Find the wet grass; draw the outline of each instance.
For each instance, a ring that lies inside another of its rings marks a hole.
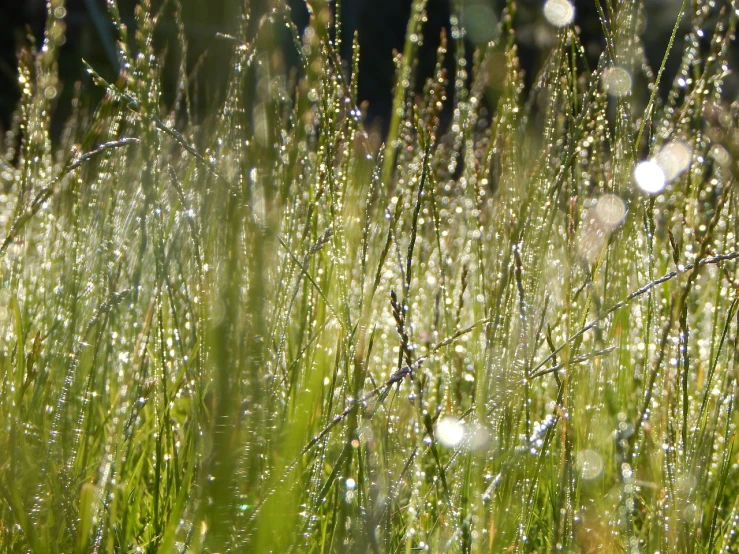
[[[691,23],[679,73],[666,100],[653,93],[663,60],[645,62],[637,33],[641,2],[604,2],[606,49],[597,66],[588,68],[574,26],[546,27],[555,45],[533,89],[525,91],[513,37],[513,1],[500,19],[498,39],[477,46],[470,67],[461,41],[443,39],[436,73],[427,83],[415,83],[414,56],[426,2],[417,0],[398,74],[388,141],[380,147],[365,133],[356,103],[358,55],[344,72],[332,45],[328,7],[315,3],[309,31],[300,36],[279,8],[261,22],[257,37],[235,36],[226,101],[212,118],[197,124],[189,120],[191,96],[183,68],[175,107],[161,109],[158,58],[151,45],[158,21],[143,0],[131,38],[110,2],[124,72],[113,83],[94,76],[107,95],[92,113],[80,108],[56,149],[48,133],[56,86],[55,59],[63,34],[59,0],[51,0],[46,42],[38,53],[21,57],[22,102],[0,166],[2,239],[0,269],[0,549],[4,552],[334,552],[481,552],[526,551],[733,552],[737,546],[739,468],[735,440],[739,337],[737,110],[722,95],[736,12],[700,1],[683,3],[681,19]],[[302,62],[297,72],[284,73],[269,37],[285,27],[293,34]],[[636,167],[653,179],[669,181],[661,192],[649,195],[637,186]],[[457,59],[456,75],[443,72],[443,56]],[[442,105],[453,107],[449,126],[438,123]]]

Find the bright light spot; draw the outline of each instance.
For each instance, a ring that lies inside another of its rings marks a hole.
[[[581,256],[590,263],[594,262],[604,249],[611,234],[615,230],[622,224],[626,216],[627,210],[626,204],[619,196],[612,194],[604,194],[598,198],[594,205],[585,214],[578,243],[578,250]]]
[[[270,141],[270,123],[267,110],[263,103],[259,103],[253,111],[254,133],[256,140],[263,145],[269,145]]]
[[[346,484],[346,488],[352,490],[356,488],[356,481],[352,478],[347,478],[345,484]]]
[[[485,2],[478,1],[467,4],[462,12],[462,24],[472,42],[476,44],[486,44],[495,38],[497,29],[497,18],[492,8]]]
[[[676,487],[678,491],[681,495],[687,495],[691,494],[694,490],[697,484],[695,477],[689,474],[684,474],[677,477],[676,482]]]
[[[626,206],[623,200],[615,194],[603,194],[597,201],[594,211],[595,216],[604,227],[609,230],[613,230],[620,226],[626,215]]]
[[[543,8],[544,15],[548,22],[554,26],[561,27],[567,26],[573,22],[575,14],[575,9],[572,3],[568,0],[547,0]]]
[[[602,83],[605,90],[608,94],[617,97],[622,97],[629,93],[632,87],[632,79],[630,73],[625,69],[621,67],[614,67],[605,69],[602,78]]]
[[[689,146],[681,141],[672,141],[663,146],[653,158],[639,163],[635,169],[634,176],[637,185],[645,192],[652,194],[658,194],[663,190],[667,183],[675,179],[689,168],[692,160],[692,152]]]
[[[454,448],[460,444],[464,438],[464,426],[459,420],[453,417],[444,417],[436,424],[436,435],[439,442],[444,446],[448,448]]]
[[[469,446],[471,450],[478,451],[486,449],[489,446],[491,437],[489,432],[483,425],[475,425],[468,434],[469,434]]]
[[[665,177],[668,182],[673,180],[689,168],[692,157],[691,149],[682,141],[672,141],[664,146],[653,159],[660,167],[664,173]]]
[[[643,191],[649,194],[659,194],[665,187],[667,182],[665,173],[657,162],[650,160],[646,160],[637,164],[633,176],[638,187]]]
[[[714,144],[709,152],[709,156],[715,160],[720,166],[724,167],[728,167],[731,162],[731,157],[727,150],[722,146],[718,144]]]
[[[592,450],[582,450],[577,455],[577,465],[581,473],[582,479],[586,481],[592,480],[597,478],[602,474],[604,467],[604,463],[602,457],[596,452]]]

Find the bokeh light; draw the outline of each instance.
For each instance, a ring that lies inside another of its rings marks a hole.
[[[624,222],[627,212],[626,203],[617,195],[608,193],[601,196],[591,204],[584,216],[577,245],[580,256],[589,263],[593,263],[598,257],[606,246],[611,235]]]
[[[553,25],[559,27],[563,27],[569,25],[573,22],[575,14],[575,9],[573,4],[567,0],[547,0],[543,8],[544,15],[548,22]]]
[[[611,231],[619,227],[623,221],[626,215],[626,205],[622,199],[618,196],[613,194],[604,194],[598,199],[594,209],[595,216],[602,226],[607,230]]]
[[[436,436],[440,444],[448,448],[455,448],[461,443],[464,438],[465,432],[463,423],[456,418],[452,417],[444,417],[436,424]]]
[[[618,67],[607,68],[604,72],[602,78],[602,84],[605,91],[609,94],[615,97],[622,97],[626,95],[631,91],[632,85],[632,79],[631,75],[626,69],[616,66]]]
[[[593,450],[586,449],[578,452],[576,459],[577,461],[577,466],[584,481],[590,481],[598,478],[603,472],[604,468],[604,464],[602,456]]]
[[[649,159],[638,163],[634,171],[634,181],[641,190],[649,194],[660,194],[667,184],[675,179],[689,168],[692,160],[692,152],[689,146],[682,141],[676,140],[668,143],[659,150],[656,155]]]
[[[490,5],[487,2],[475,1],[465,5],[461,15],[461,21],[469,39],[474,43],[478,45],[485,45],[496,37],[498,21],[495,13]]]
[[[491,439],[490,433],[484,426],[477,424],[479,425],[474,425],[467,431],[469,449],[473,451],[484,451],[489,447]]]
[[[659,194],[665,187],[667,183],[667,179],[664,171],[656,161],[650,160],[645,160],[637,164],[633,174],[636,185],[644,192],[648,194]]]
[[[690,165],[692,157],[691,149],[682,141],[677,140],[668,143],[660,150],[654,158],[654,160],[660,167],[664,173],[668,183],[687,170]]]

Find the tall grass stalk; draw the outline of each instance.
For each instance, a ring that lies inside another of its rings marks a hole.
[[[22,98],[0,162],[0,334],[0,549],[4,552],[484,552],[523,551],[736,552],[739,470],[735,443],[739,338],[737,110],[724,93],[738,7],[700,0],[682,3],[678,21],[690,22],[685,51],[665,54],[682,58],[680,71],[664,101],[657,93],[665,62],[655,74],[645,59],[639,32],[643,3],[632,1],[598,3],[607,46],[596,67],[589,67],[575,26],[545,27],[555,46],[531,89],[526,88],[516,45],[515,1],[509,1],[490,43],[464,43],[465,5],[456,6],[451,36],[442,36],[435,73],[421,83],[414,54],[424,38],[427,2],[415,0],[397,75],[387,143],[379,149],[364,130],[357,94],[359,50],[355,37],[352,61],[341,62],[334,41],[342,32],[326,2],[312,2],[309,27],[301,34],[279,3],[258,23],[242,18],[237,35],[220,37],[234,46],[225,98],[210,117],[196,123],[184,56],[174,106],[163,106],[160,53],[153,46],[163,14],[141,0],[133,34],[123,24],[115,0],[107,3],[117,35],[119,75],[108,80],[88,69],[107,96],[90,113],[81,107],[54,148],[49,125],[59,84],[55,62],[64,37],[62,0],[49,0],[45,42],[19,56]],[[648,158],[669,180],[665,190],[651,196],[636,187],[635,167]],[[285,70],[274,38],[286,30],[300,59],[297,70]],[[178,18],[178,51],[186,52],[185,32]],[[688,153],[688,161],[673,169],[675,153]],[[444,70],[447,55],[457,61],[454,75]]]

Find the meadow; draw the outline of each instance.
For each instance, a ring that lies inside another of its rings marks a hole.
[[[224,99],[205,120],[193,117],[189,69],[180,55],[175,100],[162,103],[163,53],[152,46],[162,15],[140,0],[134,33],[123,24],[115,0],[106,3],[116,31],[121,74],[107,79],[90,66],[91,82],[78,86],[73,116],[54,145],[49,128],[60,84],[55,63],[64,39],[64,1],[49,0],[45,40],[20,55],[21,100],[0,161],[0,552],[96,552],[734,552],[739,550],[739,462],[735,440],[739,367],[739,194],[739,107],[725,90],[738,10],[735,2],[682,1],[665,59],[646,60],[642,46],[644,6],[639,0],[598,1],[606,47],[595,66],[589,65],[567,0],[543,2],[542,26],[553,45],[532,87],[526,87],[516,45],[515,0],[495,20],[495,32],[463,38],[473,21],[453,17],[432,78],[418,82],[415,56],[424,36],[426,0],[414,0],[404,50],[397,53],[393,105],[386,138],[366,130],[357,96],[358,47],[351,60],[338,59],[342,2],[311,1],[310,25],[302,32],[279,1],[250,33],[220,36],[234,47]],[[287,31],[300,61],[296,69],[280,64],[274,37]],[[682,60],[673,83],[662,80],[668,55]],[[86,105],[85,86],[106,91],[99,105]],[[186,37],[172,0],[180,40],[171,50],[187,52]],[[683,49],[673,47],[680,28],[688,26]],[[453,74],[443,68],[449,55],[456,61]]]

